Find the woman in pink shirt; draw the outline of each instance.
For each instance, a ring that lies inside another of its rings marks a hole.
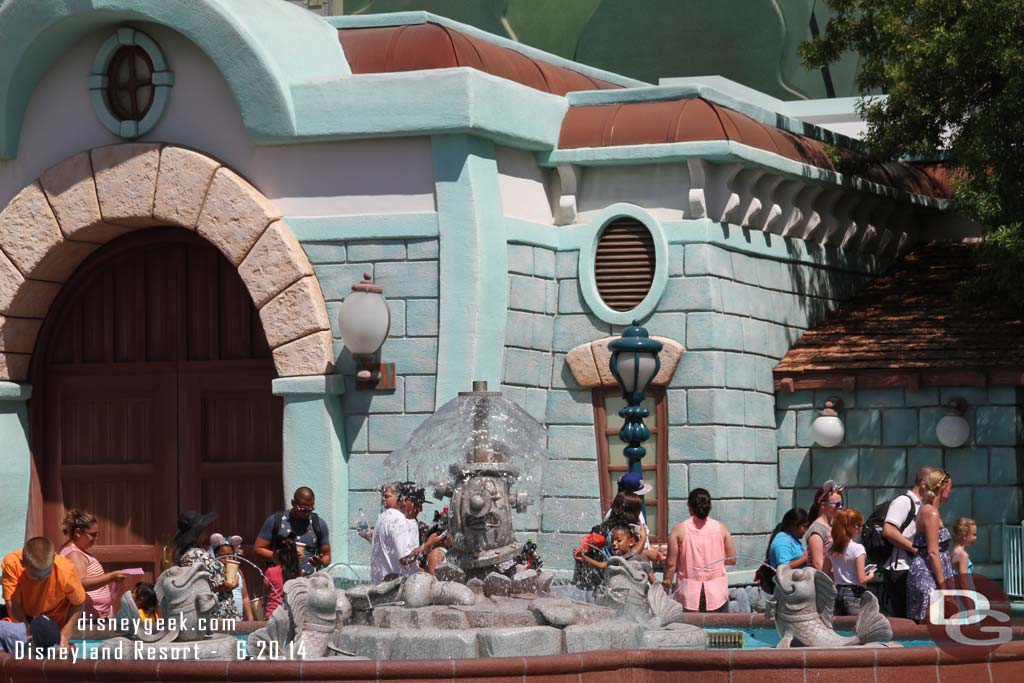
[[[95,618],[108,618],[112,616],[116,586],[128,576],[122,571],[104,572],[102,565],[89,551],[99,535],[97,519],[94,515],[78,509],[70,509],[62,522],[62,530],[67,539],[59,554],[72,562],[86,592],[85,615]]]
[[[688,502],[690,518],[674,526],[669,536],[668,555],[663,585],[670,594],[675,581],[674,597],[689,611],[726,611],[728,602],[728,581],[724,565],[736,565],[736,552],[731,535],[726,525],[708,516],[712,506],[710,493],[701,487],[690,492]]]

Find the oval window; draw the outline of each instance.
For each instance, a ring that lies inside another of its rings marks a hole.
[[[644,224],[633,218],[621,217],[605,226],[597,243],[594,270],[597,290],[603,302],[611,309],[620,312],[632,310],[642,302],[652,287],[656,263],[654,242],[651,233]]]

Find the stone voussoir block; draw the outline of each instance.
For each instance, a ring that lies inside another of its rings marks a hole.
[[[153,211],[160,160],[160,145],[148,143],[124,143],[94,149],[90,152],[100,210],[104,221],[134,227],[145,227],[159,223],[153,216]]]
[[[238,271],[258,309],[298,280],[304,277],[313,275],[313,269],[300,245],[287,225],[281,221],[276,221],[270,225],[260,237],[239,266]],[[323,297],[317,284],[317,297],[322,303]]]
[[[195,228],[208,189],[215,173],[220,166],[218,161],[189,149],[168,145],[161,150],[159,172],[152,215],[158,221],[191,229]]]
[[[21,190],[0,213],[0,222],[3,226],[0,236],[0,248],[21,274],[26,277],[41,277],[34,273],[41,263],[57,250],[65,240],[45,195],[39,183],[32,183]]]
[[[259,314],[268,344],[272,349],[309,334],[323,330],[330,330],[330,324],[319,288],[314,277],[310,275],[302,278],[284,290],[260,309]]]
[[[43,318],[62,287],[59,283],[25,279],[10,260],[0,250],[0,314],[21,317]]]
[[[64,236],[69,239],[103,243],[123,234],[132,228],[104,222],[100,210],[89,152],[80,152],[45,171],[40,178],[40,182]]]
[[[23,381],[28,379],[29,368],[31,360],[31,355],[27,354],[4,352],[0,352],[0,380],[15,381]]]
[[[238,266],[269,225],[281,217],[274,205],[249,183],[231,170],[221,167],[215,172],[207,193],[207,197],[197,221],[197,231],[220,250],[234,266]]]
[[[22,353],[31,354],[35,347],[35,341],[42,323],[41,319],[25,318],[13,318],[0,316],[0,351],[12,353]]]
[[[276,369],[279,377],[329,374],[333,368],[333,354],[331,333],[325,330],[311,334],[287,343],[274,349],[273,356]]]

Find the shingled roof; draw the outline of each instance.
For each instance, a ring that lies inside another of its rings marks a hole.
[[[1024,384],[1024,315],[1010,305],[994,301],[983,305],[958,302],[957,290],[970,274],[986,265],[978,261],[971,245],[960,243],[931,243],[912,251],[855,297],[845,303],[831,319],[805,333],[775,369],[776,389],[792,391],[813,388],[855,389],[860,388],[1010,384]]]

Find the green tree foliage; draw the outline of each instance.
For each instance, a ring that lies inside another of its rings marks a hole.
[[[862,56],[857,82],[860,93],[885,92],[887,98],[862,100],[860,106],[869,127],[865,139],[867,152],[875,159],[895,159],[904,156],[935,156],[936,150],[945,150],[956,165],[955,198],[964,213],[986,227],[988,236],[982,252],[993,267],[985,271],[984,281],[974,282],[971,291],[1006,296],[1024,308],[1024,0],[826,0],[832,16],[823,35],[800,46],[801,56],[808,67],[823,67],[853,50]]]

